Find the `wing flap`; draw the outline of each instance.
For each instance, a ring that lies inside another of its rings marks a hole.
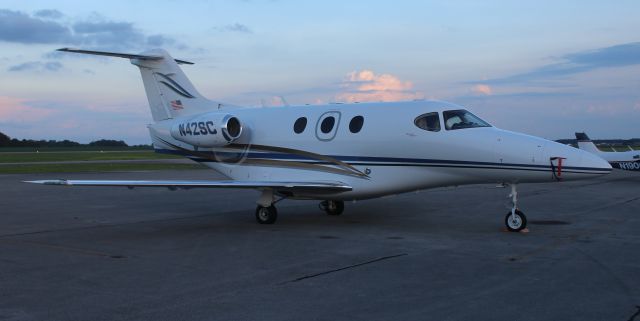
[[[175,180],[90,180],[46,180],[24,181],[27,183],[50,185],[73,186],[120,186],[132,188],[137,187],[164,187],[172,189],[211,188],[261,189],[272,189],[276,191],[286,191],[295,192],[306,191],[335,193],[351,191],[352,187],[341,182],[333,181],[309,182],[305,182],[261,181],[240,181],[222,180],[218,181],[196,180],[181,181]]]

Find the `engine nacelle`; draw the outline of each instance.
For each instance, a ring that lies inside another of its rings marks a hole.
[[[221,147],[232,143],[241,136],[243,128],[241,123],[238,118],[230,114],[210,113],[179,122],[171,127],[171,136],[177,140],[199,147]]]

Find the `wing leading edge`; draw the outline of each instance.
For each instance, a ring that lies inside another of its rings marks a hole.
[[[24,181],[27,183],[50,185],[75,186],[121,186],[130,188],[139,187],[165,187],[171,189],[212,188],[260,189],[273,189],[274,191],[293,192],[337,193],[351,191],[352,187],[340,182],[335,181],[311,182],[292,182],[270,181],[238,181],[222,180],[218,181],[196,180],[187,180],[183,181],[173,180],[76,180],[61,180],[46,180]]]

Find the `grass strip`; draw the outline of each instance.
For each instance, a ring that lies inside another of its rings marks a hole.
[[[125,160],[156,159],[170,159],[181,158],[180,156],[161,154],[150,151],[74,151],[70,152],[10,152],[0,153],[0,163],[42,162],[69,161],[92,161]]]
[[[82,172],[98,172],[121,171],[145,171],[168,170],[185,170],[204,169],[208,167],[197,164],[173,164],[151,163],[101,163],[97,164],[34,164],[22,165],[0,166],[0,174],[16,174],[39,173],[59,173]]]

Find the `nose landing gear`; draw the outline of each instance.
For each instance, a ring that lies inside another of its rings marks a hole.
[[[512,214],[512,211],[508,212],[505,218],[505,222],[507,229],[511,232],[518,232],[526,228],[527,222],[526,216],[520,210],[516,209]]]
[[[511,193],[507,196],[511,198],[512,208],[507,214],[505,218],[505,224],[509,232],[519,232],[525,229],[527,225],[527,221],[526,217],[522,211],[517,208],[517,184],[511,184]]]

